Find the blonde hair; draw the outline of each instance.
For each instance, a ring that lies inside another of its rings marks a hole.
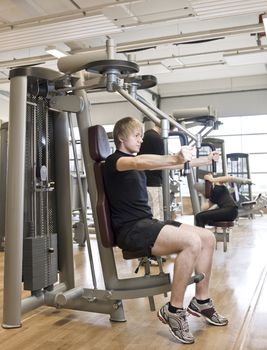
[[[116,123],[113,130],[113,134],[114,142],[116,146],[117,150],[119,148],[121,143],[120,138],[126,138],[128,137],[130,133],[137,129],[141,131],[141,132],[143,136],[143,126],[141,122],[137,119],[132,117],[125,117],[116,122]]]

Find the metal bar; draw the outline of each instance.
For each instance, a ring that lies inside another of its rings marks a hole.
[[[45,160],[45,164],[47,172],[46,182],[45,186],[48,187],[49,179],[49,151],[48,146],[49,138],[48,119],[48,107],[46,107],[45,120],[45,135],[46,139],[45,148],[45,155],[46,159]],[[49,234],[49,191],[47,191],[45,192],[46,212],[46,235],[49,236],[49,243],[51,247],[51,237]],[[52,256],[49,253],[50,257]]]
[[[183,131],[184,133],[197,142],[198,142],[198,137],[190,132],[184,127],[180,124],[173,118],[167,114],[165,113],[155,106],[152,105],[144,99],[144,98],[137,94],[136,99],[141,102],[146,106],[156,113],[158,115],[166,119],[173,125],[177,127],[178,129]]]
[[[162,169],[162,182],[163,202],[163,206],[164,220],[169,220],[170,218],[170,186],[169,175],[170,171],[168,169],[164,169],[163,171]],[[161,119],[161,135],[163,139],[164,149],[164,154],[168,155],[168,146],[169,126],[169,121],[165,119]]]
[[[6,198],[6,194],[7,164],[7,158],[8,136],[8,123],[2,124],[2,122],[0,122],[1,126],[0,131],[0,199],[1,197],[0,204],[0,251],[4,251],[5,233],[5,213]]]
[[[39,307],[44,305],[44,293],[42,292],[40,296],[37,296],[33,295],[27,298],[23,299],[21,304],[22,306],[22,314],[25,314],[29,312],[30,311],[34,310]]]
[[[108,38],[106,42],[107,59],[115,59],[116,50],[115,45],[114,39]]]
[[[37,105],[32,105],[31,108],[33,108],[33,124],[32,129],[33,127],[33,141],[31,137],[32,143],[32,155],[31,153],[32,162],[31,167],[32,165],[32,176],[33,182],[32,180],[33,188],[33,192],[32,190],[33,198],[32,204],[34,231],[34,237],[38,236],[37,235],[37,196],[36,189],[37,185],[36,176],[36,156],[37,156],[36,152],[36,148],[37,144],[36,145],[37,140],[36,131],[36,124],[37,112],[36,114]]]
[[[69,155],[69,134],[67,118],[67,113],[59,113],[55,118],[55,172],[56,194],[57,229],[58,235],[58,244],[60,248],[58,252],[59,256],[60,276],[60,282],[64,282],[68,289],[73,288],[75,283],[74,274],[73,245],[71,211],[70,186]]]
[[[81,287],[79,288],[74,288],[67,291],[63,293],[58,293],[55,298],[55,303],[61,306],[63,306],[67,304],[68,302],[73,301],[78,298],[80,298],[82,297],[84,293],[84,289]]]
[[[10,89],[10,106],[9,129],[9,133],[8,137],[9,143],[8,155],[6,211],[6,220],[5,227],[6,239],[5,252],[4,275],[3,327],[6,328],[15,328],[21,326],[21,292],[22,270],[23,242],[23,228],[24,188],[25,164],[25,147],[26,115],[27,83],[27,76],[16,76],[11,78]]]
[[[119,283],[113,250],[111,248],[107,248],[103,247],[100,236],[99,229],[98,220],[96,212],[96,204],[97,196],[95,178],[91,175],[94,174],[93,162],[90,156],[89,152],[88,141],[89,143],[88,134],[88,127],[92,125],[92,122],[90,112],[90,104],[86,92],[83,90],[78,90],[74,93],[84,99],[84,109],[77,113],[77,122],[80,134],[81,142],[82,152],[84,159],[85,168],[91,203],[95,226],[100,258],[104,281],[106,289],[115,289],[118,283]],[[82,72],[79,73],[80,79],[75,82],[75,87],[84,86],[84,80]]]
[[[84,226],[85,236],[86,238],[88,254],[90,263],[92,278],[92,280],[94,288],[97,288],[97,284],[93,259],[91,244],[90,240],[88,227],[87,222],[87,211],[84,196],[80,173],[79,171],[78,158],[75,139],[73,127],[70,113],[68,113],[68,118],[71,137],[72,150],[73,150],[75,168],[77,176],[78,186],[81,204],[81,210]]]
[[[190,172],[187,176],[188,187],[189,189],[192,206],[193,212],[194,217],[199,211],[200,213],[200,207],[199,200],[197,192],[194,187],[195,181],[196,183],[193,172]]]
[[[137,100],[131,96],[128,92],[123,89],[118,85],[113,83],[113,85],[114,89],[118,92],[131,103],[138,109],[147,116],[156,124],[159,126],[160,126],[161,122],[161,120],[148,110],[149,109],[144,108],[143,104],[142,104]]]

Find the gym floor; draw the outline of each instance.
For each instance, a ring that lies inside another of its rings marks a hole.
[[[267,263],[267,256],[266,252],[267,242],[267,214],[251,220],[242,217],[231,233],[227,253],[223,252],[222,243],[219,243],[214,255],[214,262],[211,286],[211,295],[219,312],[228,316],[229,320],[229,325],[225,327],[208,326],[204,320],[190,316],[189,321],[190,327],[196,338],[195,344],[183,345],[176,341],[168,331],[168,327],[160,322],[156,316],[156,312],[150,312],[148,298],[123,301],[127,322],[121,323],[111,323],[108,315],[52,308],[43,306],[24,316],[21,329],[0,329],[0,342],[2,350],[12,350],[16,349],[25,350],[58,350],[63,349],[74,350],[106,350],[159,350],[166,349],[225,350],[262,350],[267,349],[267,334],[266,330],[267,320]],[[74,243],[76,281],[76,285],[92,288],[89,260],[86,247],[81,248]],[[119,278],[134,276],[134,271],[137,266],[137,261],[126,261],[122,259],[120,250],[116,248],[115,253]],[[96,241],[92,237],[92,244],[96,274],[99,288],[103,288],[103,284],[97,251]],[[0,308],[2,320],[4,252],[0,252]],[[157,309],[169,300],[162,295],[154,297]],[[174,257],[170,256],[164,264],[164,270],[171,272]],[[186,307],[194,292],[194,286],[188,286],[185,301]],[[189,223],[193,222],[193,216],[184,215],[177,220]],[[157,267],[152,266],[152,272],[157,271]],[[27,292],[23,292],[23,296],[27,296]],[[139,275],[144,271],[140,268]]]

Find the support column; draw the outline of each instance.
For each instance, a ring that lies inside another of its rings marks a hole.
[[[5,246],[4,285],[3,316],[3,328],[15,328],[21,326],[21,295],[22,273],[23,237],[24,180],[25,166],[25,145],[26,123],[27,76],[16,76],[11,78],[10,91],[10,111],[8,137],[9,144],[8,149],[7,184],[6,209],[5,232],[6,237]]]

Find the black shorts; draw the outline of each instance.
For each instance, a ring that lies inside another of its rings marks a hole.
[[[142,219],[134,224],[129,228],[125,229],[121,229],[117,236],[117,243],[120,248],[124,250],[132,251],[136,251],[143,252],[143,256],[148,256],[148,257],[152,255],[151,250],[156,240],[161,229],[166,225],[172,225],[178,227],[182,224],[176,221],[170,220],[164,221],[160,221],[156,219]]]

